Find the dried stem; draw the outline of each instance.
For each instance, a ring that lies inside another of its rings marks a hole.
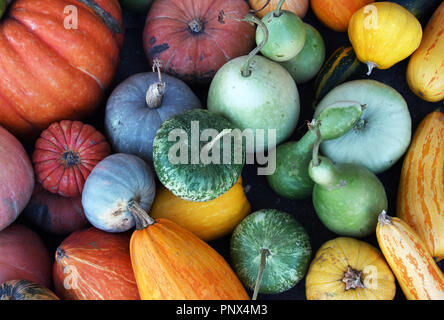
[[[159,80],[158,82],[151,85],[150,86],[146,94],[146,102],[148,107],[154,109],[160,107],[162,103],[163,98],[165,91],[165,83],[162,79],[162,75],[161,70],[162,64],[161,60],[157,59],[156,58],[153,62],[153,72],[157,71]]]

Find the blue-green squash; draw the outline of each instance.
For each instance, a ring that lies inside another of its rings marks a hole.
[[[108,232],[124,232],[134,227],[136,222],[127,207],[135,200],[144,210],[149,211],[154,200],[156,187],[153,173],[149,165],[141,159],[133,155],[119,153],[108,156],[96,165],[86,180],[82,194],[82,204],[87,218],[92,225],[101,230]]]
[[[206,110],[194,109],[172,117],[164,122],[158,130],[154,140],[153,150],[154,168],[161,183],[174,194],[183,199],[191,201],[207,201],[215,199],[229,190],[239,178],[245,161],[245,147],[241,138],[230,137],[231,130],[236,129],[231,122],[216,113]],[[226,138],[230,139],[231,143],[229,147],[225,145]]]
[[[292,288],[304,277],[308,269],[312,252],[309,237],[304,228],[288,213],[274,209],[262,209],[248,216],[236,227],[231,239],[230,250],[233,268],[244,285],[251,289],[256,289],[253,295],[254,300],[258,292],[266,294],[275,294],[283,292]]]

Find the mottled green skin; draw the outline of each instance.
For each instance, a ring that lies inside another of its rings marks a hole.
[[[318,31],[309,24],[305,24],[306,28],[306,40],[303,49],[293,58],[287,61],[281,62],[280,63],[292,76],[296,83],[297,84],[303,84],[314,78],[324,63],[325,57],[325,45],[322,37]]]
[[[263,209],[248,216],[239,224],[232,235],[231,244],[231,256],[234,269],[243,284],[251,289],[255,286],[261,258],[261,248],[269,249],[270,254],[266,260],[266,264],[259,292],[267,294],[276,294],[288,290],[297,284],[306,274],[311,259],[311,248],[308,235],[303,227],[289,214],[275,209]]]
[[[364,167],[351,164],[338,164],[334,165],[328,158],[320,157],[322,163],[317,167],[313,167],[312,161],[309,166],[309,174],[316,183],[313,190],[313,203],[317,214],[326,227],[339,235],[355,237],[365,237],[375,232],[379,214],[384,210],[387,210],[387,198],[384,187],[377,177],[370,171]]]
[[[261,53],[268,58],[275,61],[286,61],[291,59],[301,52],[305,42],[306,36],[306,32],[304,24],[298,16],[292,12],[283,10],[279,17],[275,16],[275,11],[270,12],[261,19],[267,28],[269,33],[268,40],[261,50]],[[262,28],[258,27],[256,30],[256,42],[258,47],[264,39],[264,34]]]
[[[275,149],[276,169],[272,175],[268,175],[267,180],[274,191],[281,196],[292,199],[304,199],[312,194],[314,184],[308,173],[308,166],[312,156],[312,149],[316,139],[316,135],[313,131],[309,131],[297,142],[288,142],[281,145]],[[321,113],[318,118],[322,123],[320,127],[321,135],[325,140],[338,138],[352,129],[360,118],[362,111],[362,107],[358,104],[346,101],[335,103]]]
[[[208,163],[210,164],[203,164],[199,156],[199,164],[192,164],[191,157],[191,141],[192,137],[191,132],[191,121],[199,121],[199,137],[201,132],[208,128],[214,129],[221,133],[224,129],[234,129],[232,123],[221,116],[215,113],[205,110],[195,109],[174,116],[164,122],[160,127],[155,137],[153,147],[153,152],[154,166],[158,177],[162,184],[177,196],[183,199],[191,201],[208,201],[216,198],[228,191],[236,182],[239,178],[245,161],[245,148],[242,143],[236,144],[232,138],[231,150],[229,150],[231,157],[230,163],[224,164],[223,159],[224,148],[223,139],[219,141],[220,151],[220,164]],[[180,140],[168,141],[168,137],[172,129],[183,129],[186,133],[189,142],[186,148],[188,155],[188,164],[174,164],[170,162],[168,155],[171,147]],[[241,163],[238,164],[234,162],[235,145],[242,151]],[[201,141],[199,147],[199,154],[203,146],[209,141]]]
[[[45,287],[39,284],[34,283],[26,280],[9,280],[0,285],[0,300],[59,300],[59,298],[51,291]]]
[[[122,7],[123,8],[130,11],[131,12],[140,15],[145,15],[149,10],[154,0],[120,0],[120,3]]]
[[[261,56],[256,56],[251,65],[251,75],[245,78],[240,72],[247,59],[246,55],[227,62],[216,74],[210,86],[208,97],[208,110],[218,113],[231,121],[238,129],[252,129],[255,134],[257,129],[265,129],[265,143],[258,143],[254,147],[247,144],[247,152],[255,152],[266,150],[268,145],[267,129],[276,129],[276,144],[280,143],[289,137],[296,127],[300,111],[300,104],[298,91],[295,83],[290,74],[280,65]],[[276,145],[271,144],[270,149]]]

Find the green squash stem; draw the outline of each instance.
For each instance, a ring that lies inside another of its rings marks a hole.
[[[264,270],[265,272],[266,262],[266,258],[270,255],[270,251],[268,249],[264,248],[262,248],[261,251],[261,259],[258,274],[254,290],[252,300],[257,300],[257,298],[259,291],[260,286],[262,282],[263,276]]]
[[[137,201],[131,201],[128,205],[127,209],[133,216],[135,220],[136,224],[136,228],[137,230],[141,230],[147,228],[147,227],[156,223],[154,219],[150,217],[148,213],[143,209]]]
[[[283,5],[285,1],[286,0],[281,0],[278,4],[274,12],[274,16],[277,17],[281,16],[282,13],[282,9],[281,11]]]
[[[160,107],[162,103],[163,98],[165,91],[165,83],[162,79],[161,69],[162,63],[159,59],[155,59],[153,63],[153,72],[157,71],[159,80],[158,82],[151,85],[150,86],[146,94],[146,103],[147,105],[150,109],[154,109]]]

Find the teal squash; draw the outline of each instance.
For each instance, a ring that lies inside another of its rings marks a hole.
[[[154,139],[153,150],[154,168],[161,183],[174,194],[183,199],[191,201],[208,201],[216,198],[228,191],[236,182],[239,178],[245,161],[245,148],[241,139],[231,136],[231,130],[235,129],[232,123],[220,115],[207,110],[194,109],[174,116],[164,122],[160,127]],[[225,141],[231,141],[230,145],[225,144]]]
[[[233,267],[243,284],[252,289],[260,282],[255,291],[254,299],[258,292],[268,294],[275,294],[283,292],[292,288],[304,277],[308,269],[312,252],[309,237],[304,228],[288,213],[274,209],[263,209],[249,215],[238,225],[232,235],[230,248]],[[258,274],[262,259],[265,264],[262,274]]]
[[[316,29],[309,24],[305,24],[306,32],[305,44],[301,51],[292,59],[280,63],[291,75],[295,81],[296,84],[302,84],[307,82],[317,75],[325,60],[325,45],[322,37]]]
[[[9,280],[0,285],[0,300],[59,300],[59,298],[50,290],[42,285],[32,282],[25,280]]]
[[[316,141],[316,135],[313,130],[309,130],[299,141],[288,142],[278,146],[269,157],[276,159],[276,169],[273,174],[266,176],[267,180],[273,190],[280,196],[292,199],[303,199],[311,195],[314,184],[308,173],[308,165],[312,157],[312,148]],[[363,108],[359,103],[350,101],[340,101],[331,105],[322,111],[315,120],[313,120],[312,125],[319,125],[316,120],[320,121],[320,128],[321,134],[324,140],[334,139],[343,135],[352,129],[361,117]]]

